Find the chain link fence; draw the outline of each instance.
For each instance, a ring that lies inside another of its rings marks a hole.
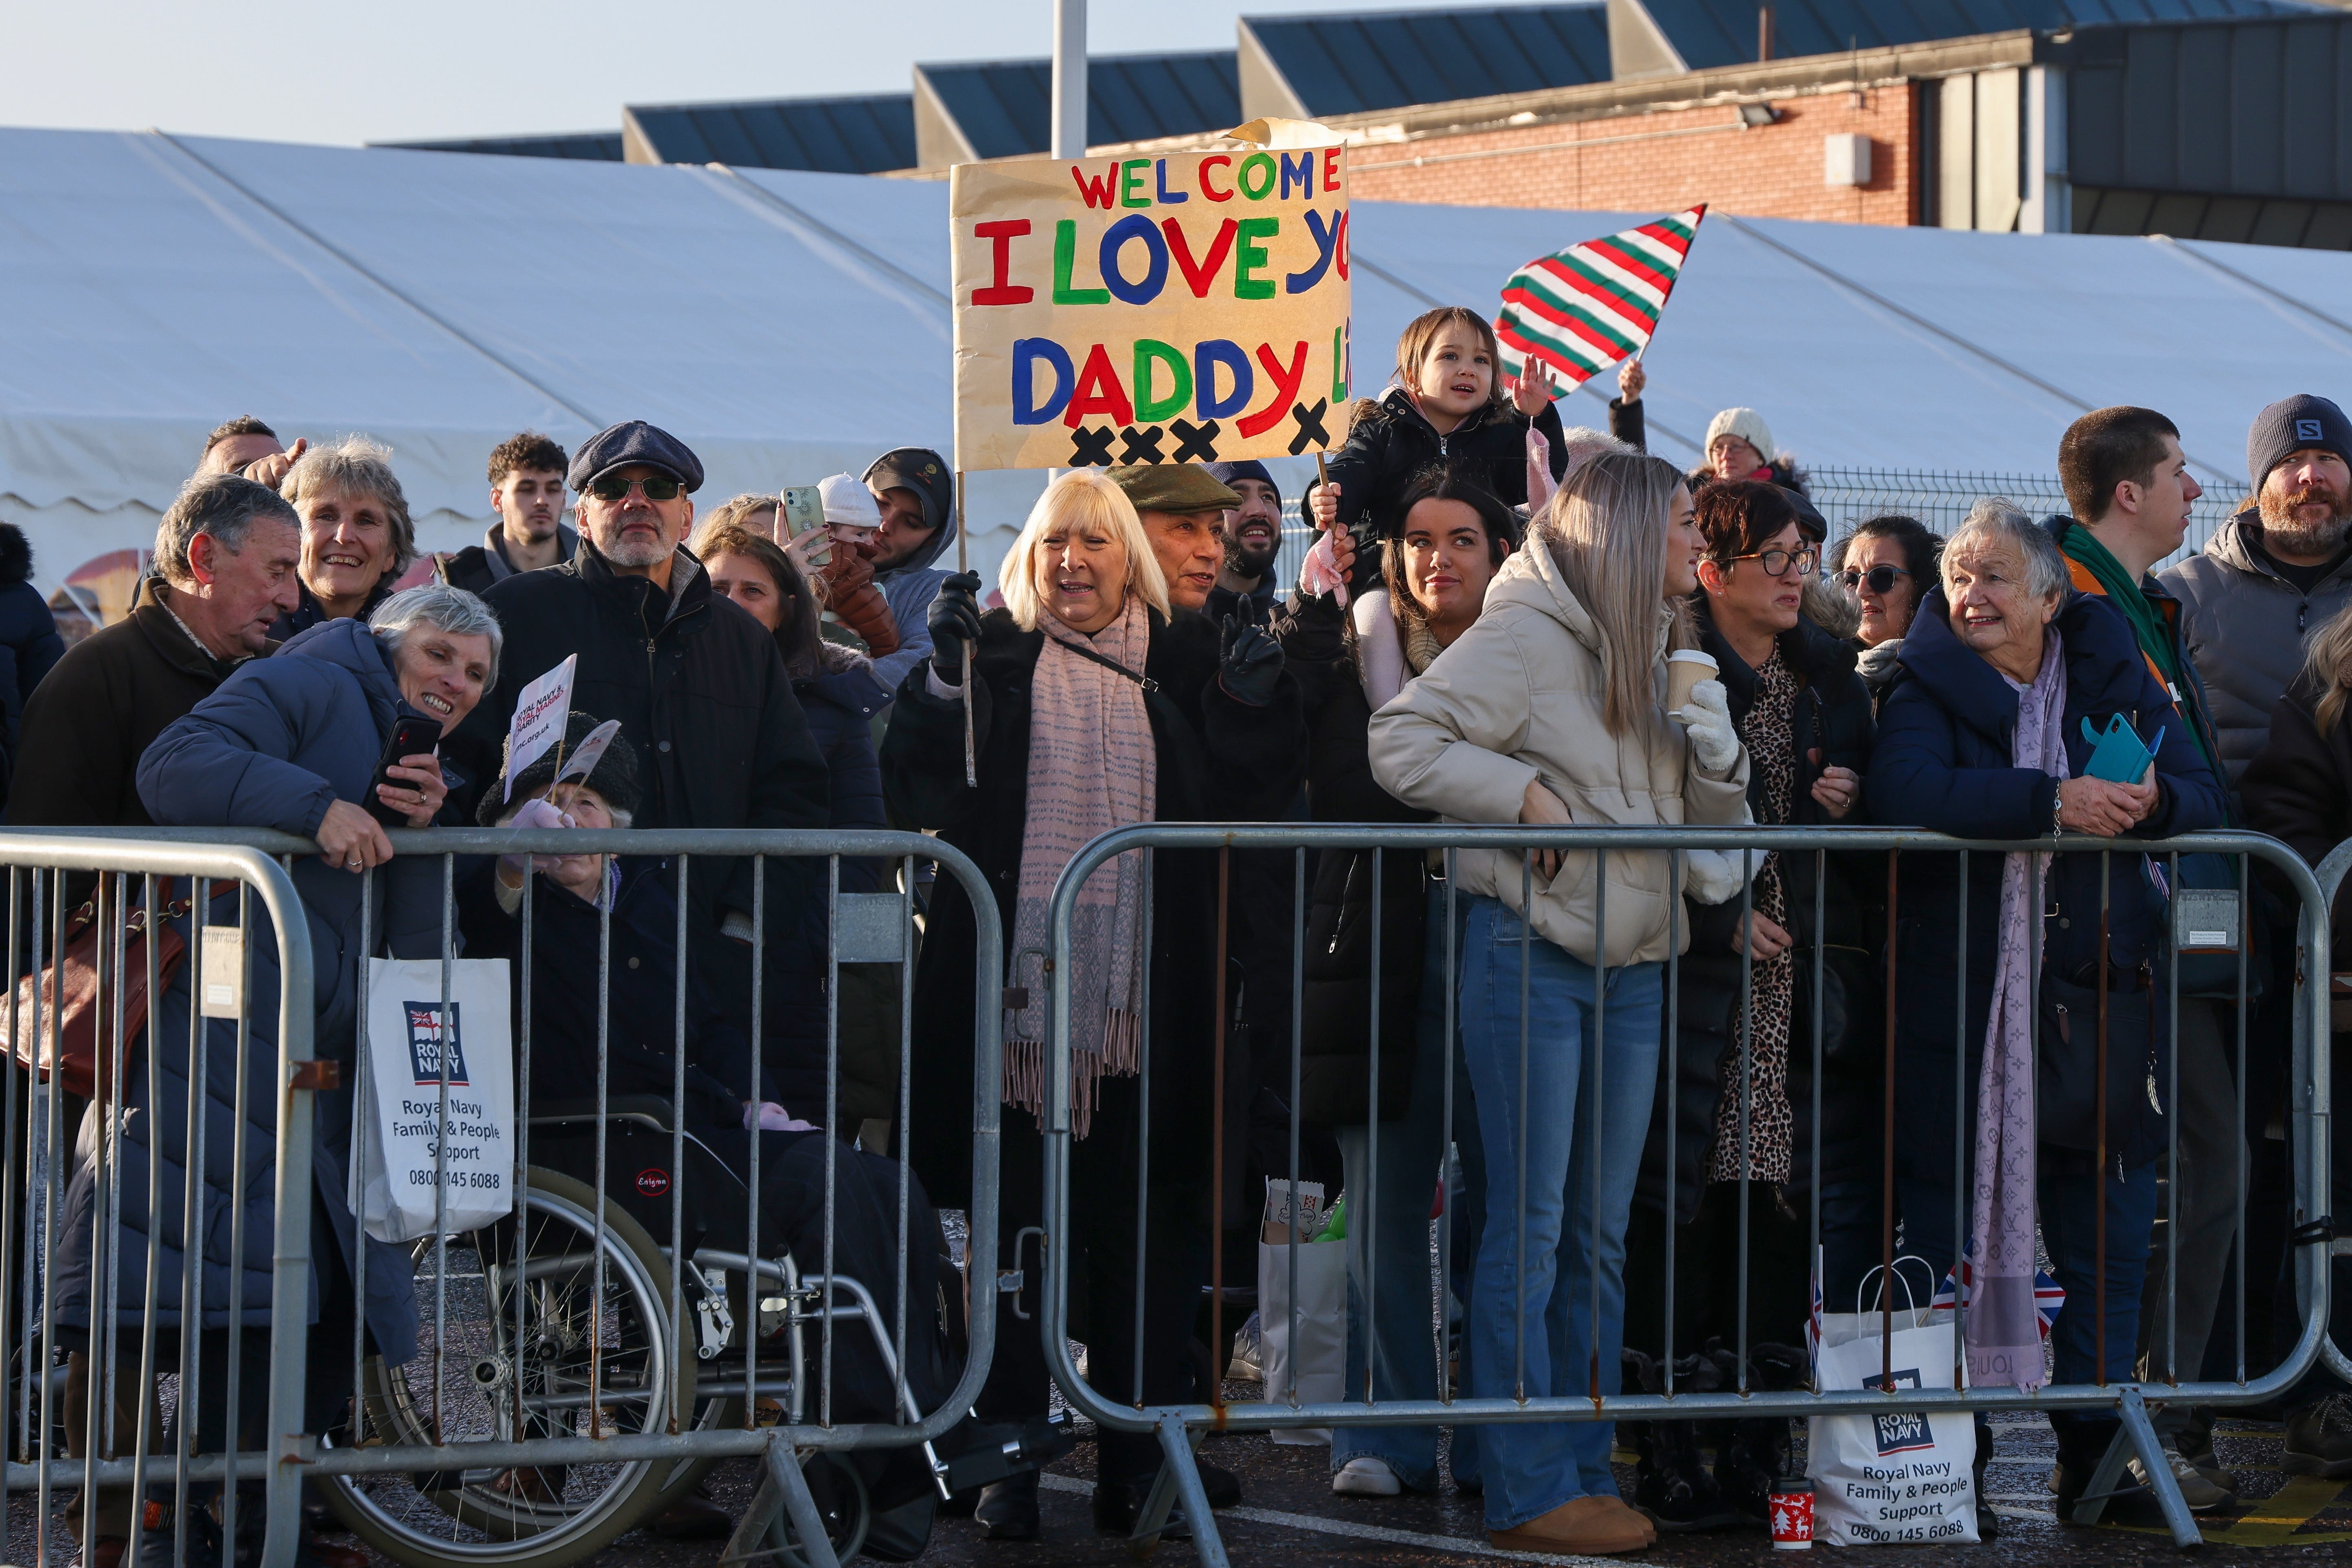
[[[1832,543],[1865,520],[1886,514],[1910,515],[1942,536],[1955,531],[1978,500],[2005,498],[2037,518],[2070,510],[2056,475],[1885,468],[1823,468],[1805,470],[1809,497],[1829,521]],[[2200,551],[2216,530],[2247,502],[2250,493],[2242,486],[2210,480],[2194,504],[2182,548],[2158,565],[2159,570]],[[1315,533],[1303,521],[1299,499],[1285,500],[1282,550],[1277,561],[1276,580],[1285,595],[1290,591]]]

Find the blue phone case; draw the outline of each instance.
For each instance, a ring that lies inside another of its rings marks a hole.
[[[2104,733],[2095,729],[2087,716],[2080,721],[2084,738],[2094,748],[2082,775],[2126,785],[2138,784],[2155,759],[2152,746],[2144,742],[2122,713],[2113,714]],[[2158,731],[2156,744],[2161,744],[2163,731]]]

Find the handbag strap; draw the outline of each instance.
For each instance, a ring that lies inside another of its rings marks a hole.
[[[1117,661],[1088,647],[1047,634],[1047,639],[1079,657],[1113,671],[1137,684],[1147,693],[1157,693],[1160,686],[1155,679],[1133,670]]]

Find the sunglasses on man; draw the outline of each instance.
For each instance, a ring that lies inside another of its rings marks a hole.
[[[1838,579],[1849,591],[1856,591],[1864,586],[1871,594],[1884,595],[1891,591],[1898,579],[1912,576],[1906,570],[1883,564],[1869,569],[1866,573],[1859,569],[1848,568],[1837,574]]]
[[[633,479],[625,479],[615,477],[600,478],[589,483],[589,493],[600,500],[614,503],[624,500],[633,488],[639,489],[648,501],[666,502],[677,499],[684,488],[679,480],[671,477],[654,476]]]

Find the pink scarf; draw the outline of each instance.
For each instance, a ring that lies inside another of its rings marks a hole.
[[[2035,1296],[2036,1128],[2032,1039],[2035,964],[2046,858],[2037,853],[2013,853],[2005,857],[2001,880],[1997,973],[1981,1067],[1973,1168],[1972,1240],[1975,1283],[1969,1295],[1964,1334],[1971,1384],[2033,1389],[2046,1382]],[[2012,752],[2013,766],[2067,777],[2063,721],[2067,692],[2062,642],[2054,626],[2046,629],[2043,660],[2031,687],[2011,682],[2021,693]]]
[[[1155,812],[1156,746],[1140,685],[1062,645],[1076,644],[1140,675],[1149,651],[1149,610],[1140,597],[1130,593],[1120,617],[1089,639],[1041,611],[1038,628],[1045,635],[1033,677],[1024,828],[1007,984],[1029,989],[1030,1007],[1005,1013],[1004,1101],[1043,1117],[1046,1048],[1039,1025],[1047,1016],[1048,982],[1044,967],[1051,896],[1060,874],[1081,846],[1115,828],[1152,820]],[[1131,1076],[1139,1070],[1144,969],[1142,854],[1131,851],[1094,872],[1079,893],[1072,918],[1069,984],[1073,1131],[1086,1137],[1102,1075]]]

